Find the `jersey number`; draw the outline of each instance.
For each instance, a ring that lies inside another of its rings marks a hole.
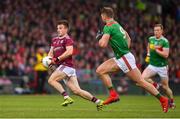
[[[121,27],[119,27],[120,32],[123,34],[123,37],[125,40],[126,36],[124,29]]]

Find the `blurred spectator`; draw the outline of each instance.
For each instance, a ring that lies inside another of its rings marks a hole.
[[[34,76],[36,84],[35,91],[35,93],[41,94],[46,93],[45,88],[44,90],[45,83],[47,79],[48,73],[47,68],[43,66],[42,61],[43,57],[47,56],[47,53],[46,53],[44,48],[41,46],[40,45],[37,49],[37,52],[35,58],[36,60],[34,68],[35,72],[35,78]]]
[[[13,88],[12,83],[9,79],[5,78],[0,78],[0,94],[3,93],[12,93],[13,91],[13,89],[12,86]]]
[[[127,94],[128,90],[128,83],[126,79],[122,78],[119,80],[119,85],[117,87],[117,92],[120,94]]]

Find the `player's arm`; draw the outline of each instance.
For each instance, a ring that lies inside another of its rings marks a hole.
[[[147,51],[147,56],[150,56],[150,46],[148,42]]]
[[[99,46],[103,48],[107,47],[110,37],[110,35],[108,34],[103,34],[102,38],[99,40]]]
[[[145,60],[148,64],[150,60],[150,47],[148,42],[147,50],[147,54]]]
[[[62,61],[63,60],[67,58],[73,54],[73,45],[71,46],[66,46],[66,50],[63,54],[58,57],[58,60]]]
[[[54,58],[52,58],[51,64],[55,64],[59,61],[61,61],[67,58],[73,54],[73,46],[72,45],[70,46],[66,46],[66,50],[63,54],[58,57]]]
[[[51,45],[49,52],[48,51],[48,56],[53,57],[53,51],[54,47],[52,46]]]
[[[128,47],[129,49],[131,44],[131,39],[128,33],[126,31],[125,34],[127,39]]]
[[[169,54],[169,48],[163,48],[163,50],[161,50],[158,48],[155,49],[157,53],[161,56],[165,58],[168,58]]]

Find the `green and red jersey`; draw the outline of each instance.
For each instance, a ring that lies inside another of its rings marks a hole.
[[[110,46],[111,46],[117,60],[118,59],[122,57],[122,56],[130,52],[128,46],[127,38],[126,37],[126,33],[125,31],[120,24],[113,20],[113,21],[107,23],[104,27],[103,32],[104,34],[108,34],[110,35],[110,39],[109,42]]]
[[[161,67],[168,65],[168,63],[167,58],[165,58],[161,56],[155,51],[155,47],[153,46],[160,46],[160,50],[163,50],[163,48],[169,48],[169,44],[168,40],[164,37],[163,36],[158,39],[154,36],[150,37],[149,38],[149,42],[150,56],[150,64],[154,66]]]

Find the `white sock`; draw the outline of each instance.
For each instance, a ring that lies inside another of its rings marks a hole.
[[[68,94],[67,96],[64,96],[64,100],[65,99],[69,98]]]
[[[95,103],[96,104],[98,104],[100,101],[98,98]]]

